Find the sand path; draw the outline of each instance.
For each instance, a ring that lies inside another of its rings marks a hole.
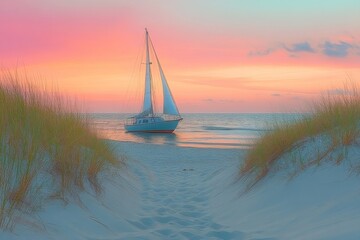
[[[214,190],[212,187],[214,178],[227,168],[232,167],[237,167],[238,161],[238,154],[233,150],[226,150],[184,149],[180,150],[172,145],[167,148],[151,145],[132,145],[133,148],[140,148],[129,151],[129,156],[139,161],[145,167],[140,171],[138,168],[136,174],[139,177],[142,184],[141,197],[141,210],[138,219],[131,220],[130,223],[138,229],[137,233],[131,234],[134,237],[146,237],[153,239],[243,239],[243,233],[238,231],[232,231],[228,228],[216,222],[209,212],[209,202]],[[144,151],[150,153],[144,155]],[[143,159],[139,159],[140,155]]]

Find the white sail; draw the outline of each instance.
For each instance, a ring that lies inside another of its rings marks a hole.
[[[175,115],[179,115],[179,111],[178,110],[175,102],[166,80],[165,76],[161,67],[160,63],[158,62],[161,76],[163,89],[163,97],[164,101],[163,106],[163,113],[166,114]],[[156,60],[158,61],[158,59]]]
[[[145,92],[144,96],[143,109],[142,114],[146,115],[151,114],[153,114],[152,98],[151,93],[151,78],[150,59],[149,52],[148,37],[148,33],[146,29],[146,65],[145,84]]]
[[[163,112],[164,114],[175,115],[180,115],[173,97],[162,68],[156,52],[152,43],[151,40],[150,40],[152,48],[153,48],[157,62],[159,69],[162,82],[163,92]]]

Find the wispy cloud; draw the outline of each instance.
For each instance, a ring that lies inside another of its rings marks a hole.
[[[247,55],[252,56],[266,56],[271,54],[279,50],[283,50],[289,53],[289,56],[294,56],[294,53],[298,53],[303,52],[311,53],[315,52],[314,48],[312,47],[310,43],[305,41],[306,42],[302,42],[291,44],[289,47],[288,45],[284,43],[280,43],[276,44],[273,46],[263,50],[252,51]]]
[[[289,52],[308,52],[312,53],[316,51],[312,48],[312,47],[309,42],[299,42],[301,43],[296,43],[291,45],[290,47],[284,46],[283,48]]]
[[[244,101],[237,99],[224,99],[222,98],[218,99],[208,98],[206,99],[202,99],[202,102],[217,104],[221,104],[234,103],[240,103]]]
[[[349,54],[349,50],[357,46],[353,46],[352,44],[345,42],[342,41],[337,43],[328,41],[327,41],[321,45],[322,51],[326,56],[335,57],[345,57]]]
[[[350,95],[354,93],[345,89],[341,89],[337,88],[335,89],[331,89],[326,91],[325,93],[331,95]]]
[[[250,51],[248,55],[251,56],[265,56],[269,55],[278,49],[276,48],[278,47],[272,47],[274,48],[269,48],[264,50],[252,51]]]
[[[334,40],[328,40],[318,43],[311,43],[307,41],[300,42],[291,44],[281,43],[275,44],[275,45],[263,50],[250,51],[248,55],[251,56],[265,56],[270,55],[278,51],[283,51],[287,52],[289,57],[298,57],[302,53],[312,53],[329,57],[344,58],[350,55],[360,55],[360,43],[357,43],[354,38],[352,41],[348,41],[342,40],[338,41]]]

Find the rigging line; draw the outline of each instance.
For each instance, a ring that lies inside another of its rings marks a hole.
[[[144,58],[145,46],[146,39],[144,37],[143,40],[141,55],[140,61],[138,65],[138,72],[137,83],[135,87],[136,96],[136,100],[139,100],[140,98],[140,96],[143,91],[142,87],[138,87],[143,85],[142,77],[142,69],[143,65],[142,63]],[[138,105],[138,109],[137,112],[141,112],[142,110],[142,104]],[[136,101],[139,102],[141,101]],[[144,87],[145,89],[145,86]]]
[[[135,102],[140,103],[142,99],[143,85],[143,68],[142,63],[144,56],[144,49],[143,47],[141,54],[140,60],[138,63],[137,73],[136,78],[135,76],[136,81],[134,85],[134,93],[132,102],[134,103]],[[141,112],[142,107],[141,104],[138,104],[136,111],[137,112]]]
[[[133,101],[139,103],[141,98],[142,94],[142,90],[143,82],[141,81],[143,76],[142,77],[142,72],[143,64],[142,64],[144,56],[145,43],[146,39],[144,38],[143,38],[144,40],[142,46],[141,57],[138,65],[138,69],[136,79],[137,80],[135,85],[134,86],[134,92],[135,92]],[[141,104],[137,106],[137,112],[141,112],[142,106]]]
[[[140,58],[140,62],[142,61],[144,45],[144,39],[141,43],[141,45],[139,45],[136,57],[129,80],[128,79],[127,89],[126,87],[125,97],[126,105],[129,105],[129,101],[130,102],[135,99],[131,99],[130,96],[133,96],[133,98],[138,98],[134,95],[136,94],[131,94],[131,86],[133,85],[135,77],[137,66],[140,66],[139,72],[140,70],[141,72],[141,67],[140,65],[142,64],[138,64]],[[140,54],[142,56],[139,58]],[[137,88],[135,87],[135,89],[139,89]]]

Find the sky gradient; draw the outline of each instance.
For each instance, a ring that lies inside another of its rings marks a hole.
[[[134,70],[144,39],[144,27],[148,28],[176,101],[181,112],[273,112],[298,111],[306,108],[310,101],[327,92],[337,94],[340,87],[349,78],[356,82],[360,81],[360,0],[295,0],[291,1],[273,0],[196,0],[151,1],[97,0],[0,0],[0,66],[7,68],[25,67],[28,73],[42,76],[47,85],[55,86],[66,95],[75,96],[89,112],[133,112],[139,110],[141,101],[141,90],[134,79]]]

